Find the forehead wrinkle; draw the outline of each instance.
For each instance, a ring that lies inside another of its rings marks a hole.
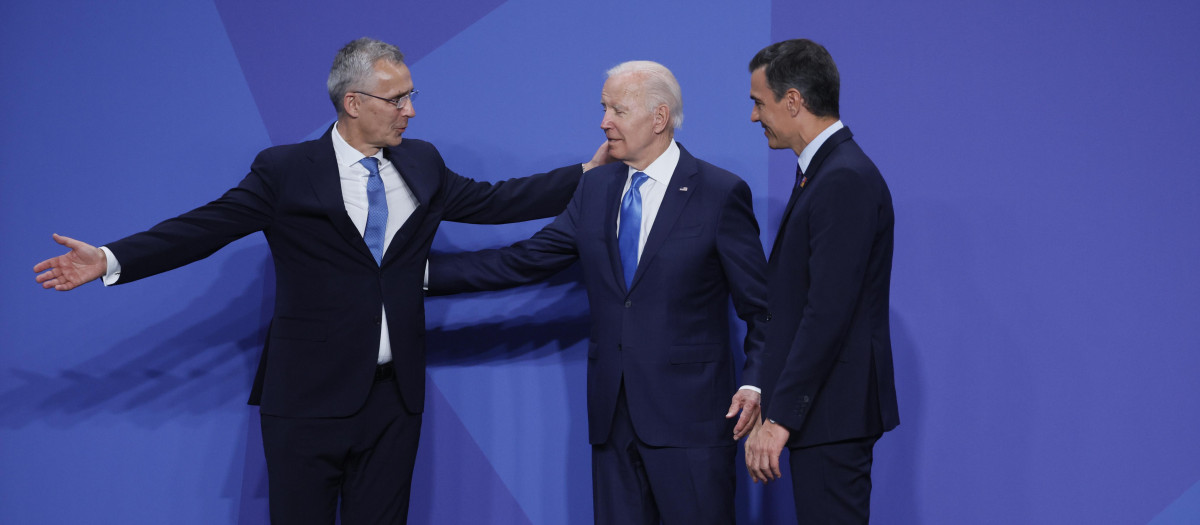
[[[619,97],[621,101],[627,101],[631,105],[639,101],[643,93],[643,83],[638,81],[638,78],[645,75],[635,71],[612,77],[606,83],[606,88],[602,94],[611,91],[607,88],[607,84],[612,84],[612,91],[616,91],[615,95]]]
[[[412,87],[411,73],[406,65],[390,62],[385,59],[376,60],[373,70],[373,74],[369,76],[367,83],[371,85],[369,89],[376,90],[382,89],[387,84],[396,85],[397,93],[382,93],[377,95],[389,98],[397,98],[407,91],[411,91]]]

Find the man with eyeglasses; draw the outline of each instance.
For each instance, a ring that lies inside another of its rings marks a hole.
[[[249,401],[260,406],[262,434],[268,471],[270,518],[277,524],[333,524],[339,507],[342,524],[405,523],[424,403],[425,369],[423,285],[427,255],[439,222],[504,223],[552,216],[563,210],[584,171],[607,160],[606,144],[589,163],[493,184],[474,181],[450,171],[432,144],[402,137],[412,116],[417,93],[401,52],[389,43],[363,38],[348,44],[336,55],[327,84],[339,118],[320,139],[262,150],[241,183],[216,201],[100,248],[57,234],[53,238],[71,251],[34,266],[43,287],[66,291],[101,277],[106,285],[127,283],[198,261],[242,236],[262,230],[272,251],[276,278],[275,310]]]

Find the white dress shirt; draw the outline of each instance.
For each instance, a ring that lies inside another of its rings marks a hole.
[[[371,172],[359,162],[365,157],[346,142],[335,126],[331,134],[339,175],[342,195],[347,213],[361,235],[365,232],[368,213],[367,181]],[[385,188],[388,213],[384,243],[385,254],[392,238],[417,207],[418,202],[394,165],[384,157],[381,150],[373,156],[379,161],[379,172]],[[386,312],[383,308],[382,313],[380,345],[377,362],[381,364],[391,361],[392,356]],[[120,278],[120,263],[107,247],[100,246],[107,259],[107,269],[102,281],[106,287],[114,284]]]
[[[338,167],[343,199],[347,213],[356,227],[360,235],[364,234],[368,215],[368,201],[367,182],[371,172],[359,162],[365,157],[360,152],[348,144],[340,134],[335,126],[331,134]],[[401,177],[395,166],[383,156],[381,150],[373,156],[379,161],[379,172],[385,188],[388,212],[384,241],[383,253],[387,252],[391,240],[418,205],[418,201]],[[381,307],[381,328],[380,345],[377,363],[382,364],[392,360],[390,337],[385,308]]]
[[[661,155],[642,171],[649,177],[639,188],[642,201],[641,225],[638,243],[638,257],[639,261],[654,221],[680,157],[680,151],[677,143],[672,140],[668,147]],[[626,182],[621,192],[622,200],[629,189],[632,181],[633,174],[640,171],[629,166]],[[617,226],[619,232],[620,218],[618,213]]]

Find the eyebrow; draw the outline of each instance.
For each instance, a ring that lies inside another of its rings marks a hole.
[[[414,91],[415,91],[415,87],[414,87],[397,95],[393,97],[390,97],[389,100],[397,100],[409,94]]]

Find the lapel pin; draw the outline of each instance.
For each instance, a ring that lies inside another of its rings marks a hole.
[[[679,188],[679,191],[684,192],[688,191],[688,187],[684,186]]]

